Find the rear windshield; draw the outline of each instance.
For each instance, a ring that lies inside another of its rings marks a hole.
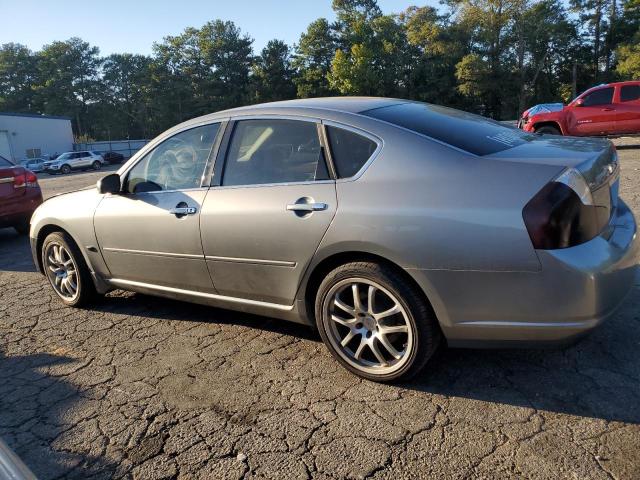
[[[369,110],[360,113],[367,116],[388,122],[427,136],[476,155],[488,155],[521,145],[534,139],[534,135],[526,133],[514,127],[506,126],[496,121],[480,116],[457,110],[435,105],[414,102],[401,104]]]
[[[0,168],[7,167],[12,167],[13,165],[10,161],[1,156],[0,157]]]

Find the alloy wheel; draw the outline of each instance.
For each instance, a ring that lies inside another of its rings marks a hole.
[[[326,296],[323,307],[323,322],[329,341],[342,358],[355,368],[369,374],[390,374],[399,370],[407,363],[413,346],[415,334],[406,309],[395,295],[380,284],[364,278],[353,278],[340,281],[332,287]]]
[[[52,243],[47,246],[45,254],[46,268],[46,272],[53,287],[57,294],[66,300],[72,301],[78,296],[78,273],[76,265],[72,256],[64,246],[58,243]]]

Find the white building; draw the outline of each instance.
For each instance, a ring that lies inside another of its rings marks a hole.
[[[68,117],[64,117],[30,114],[6,113],[0,113],[0,155],[17,163],[28,158],[36,158],[48,154],[61,153],[73,150],[73,137],[71,121]]]

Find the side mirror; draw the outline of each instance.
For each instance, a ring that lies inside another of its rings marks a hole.
[[[120,193],[121,187],[121,180],[119,174],[111,174],[104,177],[97,182],[97,188],[100,194],[104,194],[108,193],[112,194],[116,194]]]
[[[574,104],[577,107],[582,107],[584,104],[584,99],[582,98],[578,99],[577,99]]]

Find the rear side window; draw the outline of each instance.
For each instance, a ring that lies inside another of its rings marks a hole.
[[[611,104],[613,99],[614,88],[604,88],[595,91],[591,93],[584,97],[584,101],[583,106],[587,107],[588,106],[604,105]]]
[[[235,126],[225,165],[222,184],[231,186],[287,183],[294,182],[306,182],[329,179],[326,164],[320,145],[316,123],[311,122],[279,119],[267,120],[239,120]]]
[[[521,145],[536,138],[532,135],[515,128],[506,126],[496,121],[480,116],[461,111],[440,106],[416,102],[410,102],[361,112],[361,114],[397,125],[437,140],[475,155],[488,155]]]
[[[354,176],[364,165],[376,150],[378,144],[368,138],[348,130],[327,125],[326,129],[332,157],[339,178],[346,178]]]
[[[622,102],[632,101],[640,99],[640,85],[628,85],[621,88],[620,98]]]
[[[13,165],[12,163],[3,157],[0,156],[0,168],[8,167],[12,167]]]

